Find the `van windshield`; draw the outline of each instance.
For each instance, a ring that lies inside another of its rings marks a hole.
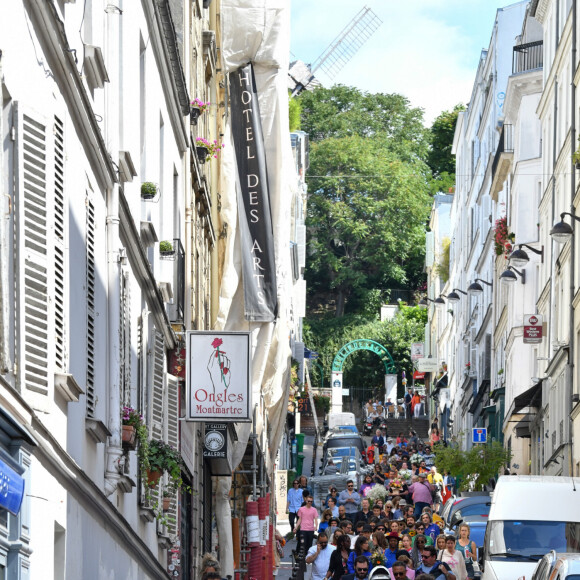
[[[504,560],[523,561],[538,560],[548,551],[580,553],[580,523],[524,520],[489,521],[485,550],[488,558],[492,560]]]

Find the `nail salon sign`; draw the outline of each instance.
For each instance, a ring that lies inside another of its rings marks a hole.
[[[250,341],[250,333],[244,332],[187,331],[186,336],[187,359],[186,388],[188,402],[186,421],[231,421],[240,422],[251,421]]]

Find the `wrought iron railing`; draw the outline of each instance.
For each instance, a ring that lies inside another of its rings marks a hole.
[[[513,126],[508,124],[503,124],[502,130],[497,148],[492,165],[492,180],[495,175],[500,158],[502,153],[513,153],[514,149],[513,138]]]
[[[514,46],[513,49],[512,70],[512,74],[520,73],[542,68],[543,66],[543,41],[536,41],[528,43]]]

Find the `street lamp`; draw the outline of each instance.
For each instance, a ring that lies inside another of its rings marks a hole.
[[[483,288],[479,282],[481,282],[491,287],[492,285],[493,284],[482,279],[476,278],[474,282],[468,287],[467,291],[468,293],[477,294],[482,294],[483,292]]]
[[[461,290],[456,288],[455,288],[448,294],[447,298],[449,302],[455,303],[459,302],[461,298],[457,293],[458,292],[462,293],[462,294],[467,296],[467,292]]]
[[[434,300],[427,298],[429,297],[425,297],[421,299],[418,304],[419,308],[424,309],[428,307],[428,303],[431,302],[435,302]]]
[[[558,243],[563,244],[567,242],[571,237],[573,233],[573,229],[571,225],[563,221],[564,216],[567,215],[571,217],[576,221],[580,221],[580,217],[578,217],[569,212],[564,212],[560,214],[561,221],[555,224],[550,232],[552,239]]]
[[[518,270],[512,266],[508,266],[508,267],[500,276],[500,281],[508,283],[513,283],[517,281],[517,273],[521,278],[523,284],[525,284],[525,270]]]
[[[533,252],[541,256],[541,261],[543,264],[544,252],[544,246],[541,247],[541,250],[538,250],[527,244],[518,244],[518,249],[513,251],[510,255],[509,258],[510,265],[520,268],[526,266],[529,261],[529,257],[527,253],[522,248],[523,246],[527,248]]]
[[[434,300],[435,305],[438,306],[444,306],[445,304],[444,298],[447,298],[447,296],[442,294],[439,297]]]

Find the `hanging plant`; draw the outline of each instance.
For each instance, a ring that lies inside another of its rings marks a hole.
[[[219,145],[216,139],[212,142],[211,142],[204,138],[198,137],[196,140],[196,149],[198,157],[200,163],[205,163],[208,156],[212,159],[212,157],[217,159],[219,152],[223,149],[225,145]]]
[[[174,251],[173,244],[170,242],[165,240],[160,242],[159,247],[160,254],[165,255],[173,255],[175,250]]]
[[[190,123],[196,125],[200,115],[206,111],[210,105],[209,101],[206,103],[200,99],[196,97],[190,104]]]
[[[507,219],[507,215],[497,219],[495,223],[494,232],[494,240],[495,252],[497,256],[505,255],[506,259],[513,249],[513,243],[515,239],[515,234],[508,232]]]
[[[141,186],[141,197],[144,199],[151,199],[155,198],[158,192],[158,188],[156,184],[152,182],[144,182]]]

